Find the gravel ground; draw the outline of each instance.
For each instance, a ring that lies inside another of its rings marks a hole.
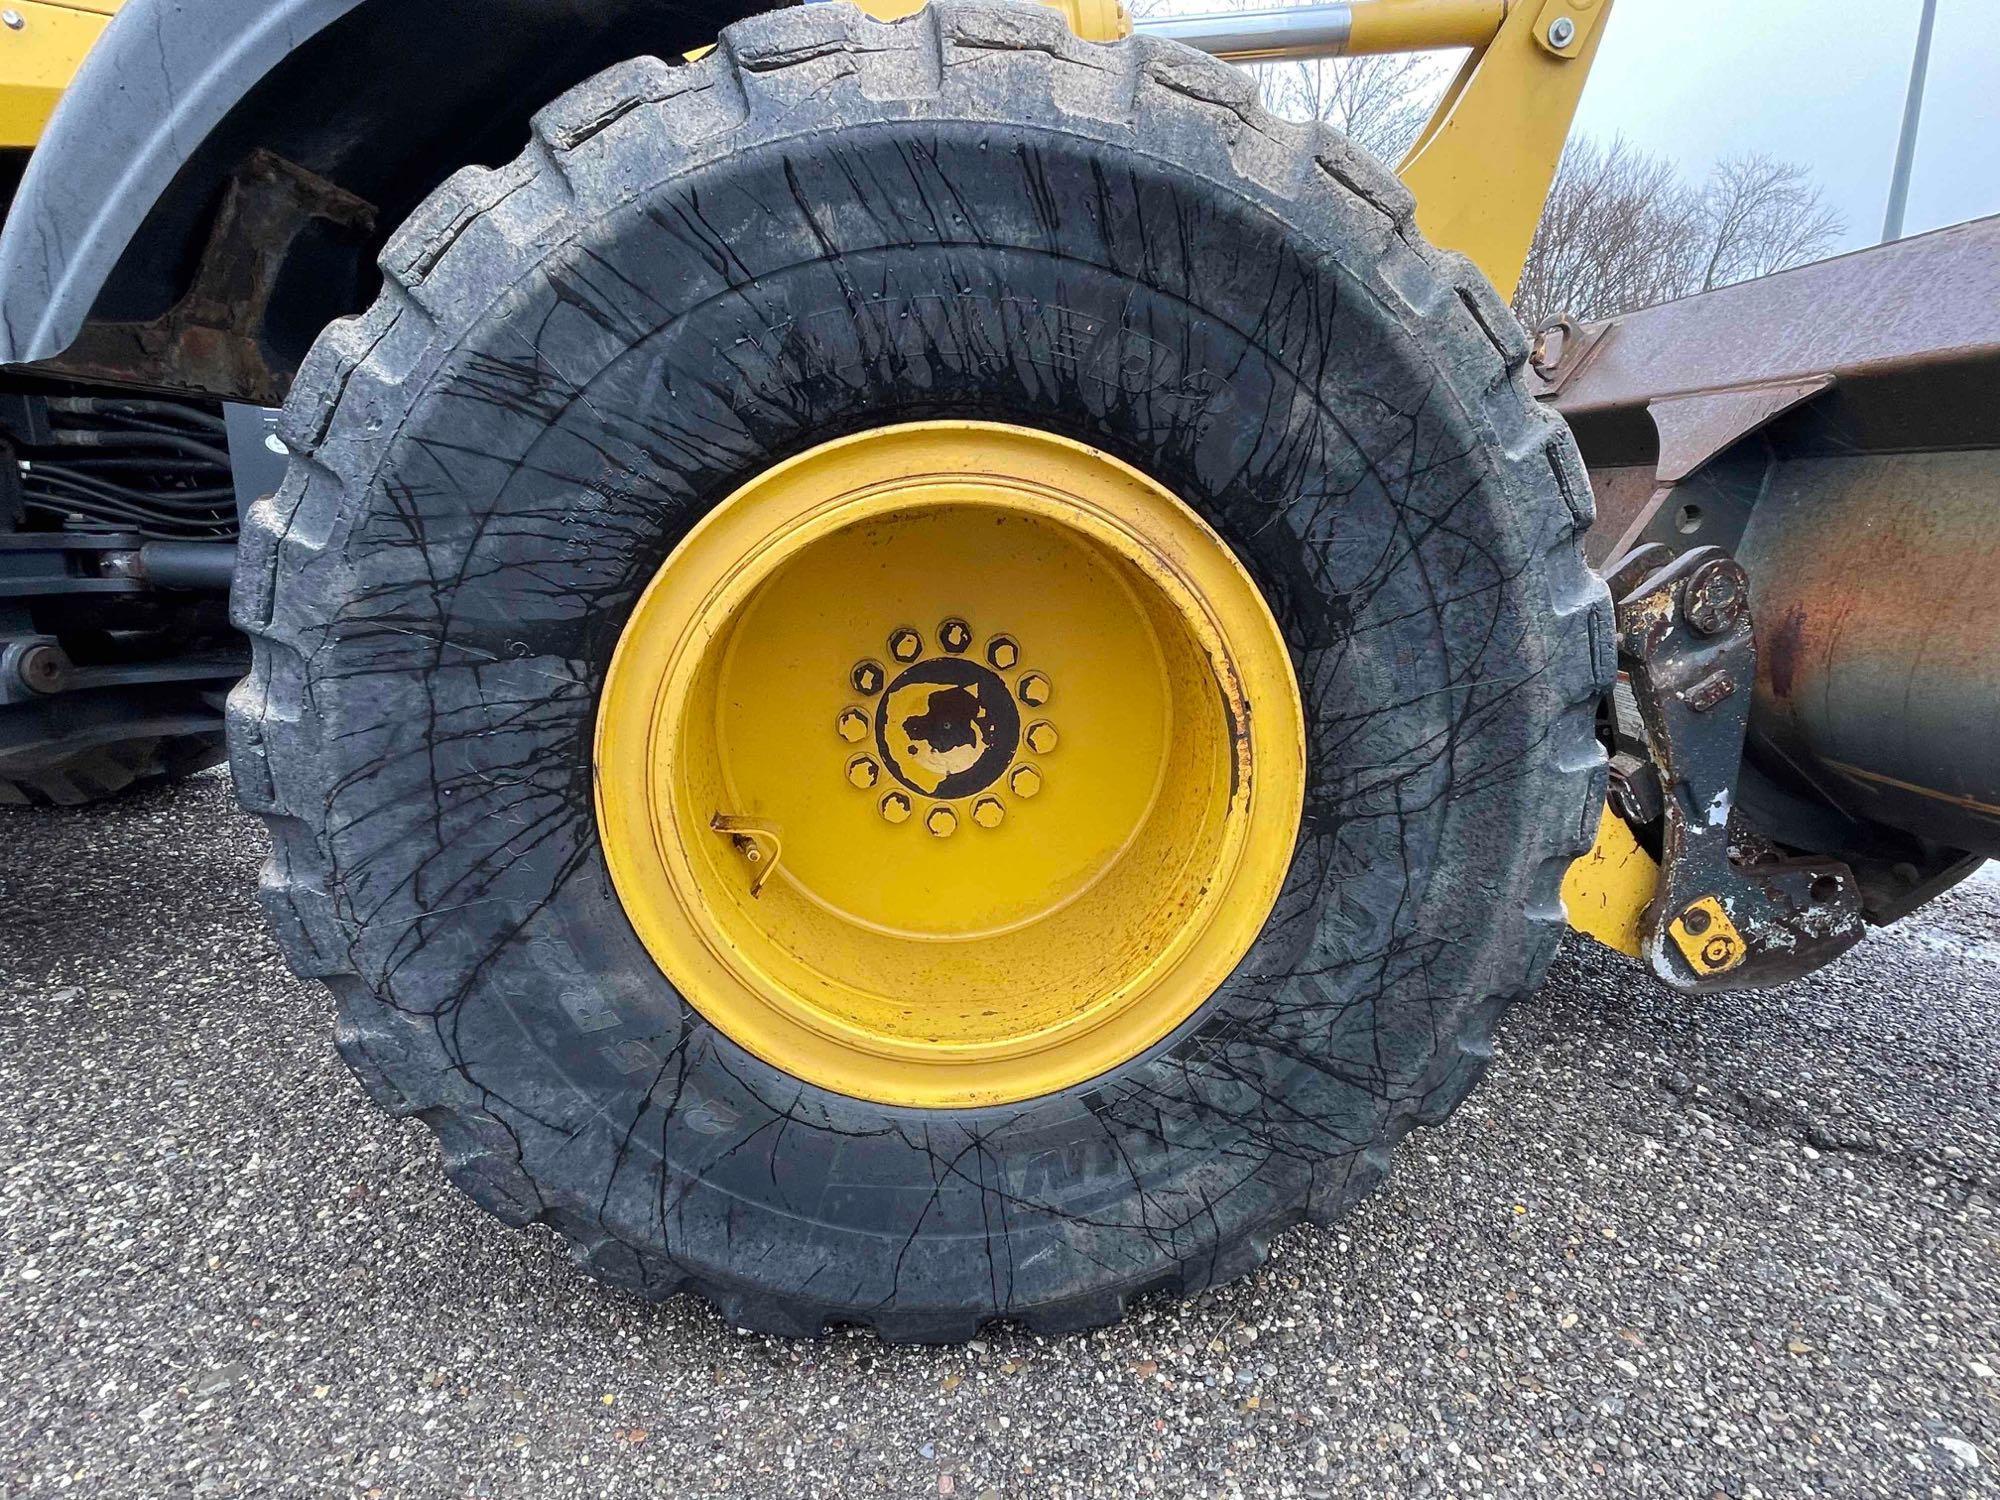
[[[1510,1016],[1490,1078],[1447,1128],[1411,1138],[1389,1186],[1337,1231],[1292,1231],[1256,1278],[1191,1302],[1150,1304],[1115,1331],[1057,1341],[1001,1330],[962,1350],[894,1349],[860,1333],[797,1345],[737,1333],[691,1301],[651,1307],[596,1288],[540,1233],[509,1233],[448,1189],[425,1131],[376,1116],[333,1054],[327,997],[284,973],[252,902],[262,838],[215,775],[99,811],[6,815],[0,869],[0,1495],[728,1496],[1421,1495],[2000,1495],[2000,883],[1983,877],[1809,981],[1767,993],[1688,1002],[1577,941],[1538,998]]]

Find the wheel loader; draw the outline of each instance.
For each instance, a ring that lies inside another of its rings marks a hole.
[[[224,731],[240,799],[270,830],[262,898],[287,961],[332,989],[340,1050],[378,1106],[432,1128],[452,1180],[506,1222],[550,1224],[593,1276],[648,1297],[697,1292],[737,1325],[796,1336],[859,1323],[892,1340],[957,1341],[995,1318],[1056,1332],[1111,1322],[1144,1293],[1190,1293],[1255,1268],[1278,1230],[1340,1217],[1381,1180],[1404,1133],[1444,1119],[1480,1076],[1497,1017],[1538,985],[1567,924],[1627,953],[1690,1004],[1810,972],[2000,849],[1993,468],[2000,234],[1980,224],[1602,324],[1524,332],[1507,308],[1612,0],[1374,0],[1133,22],[1112,0],[863,0],[756,13],[734,0],[18,0],[0,16],[0,118],[16,169],[0,258],[6,497],[0,504],[0,783],[15,801],[85,801],[212,761]],[[1442,48],[1466,58],[1414,148],[1392,171],[1324,125],[1273,118],[1238,61]]]

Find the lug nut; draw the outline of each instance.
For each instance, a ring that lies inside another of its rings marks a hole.
[[[921,654],[923,647],[922,636],[913,629],[904,626],[891,633],[888,641],[889,651],[894,659],[902,663],[912,662]]]
[[[899,791],[891,791],[882,798],[879,804],[880,815],[887,821],[893,824],[900,824],[908,819],[913,809],[911,799],[905,794]]]
[[[989,643],[986,652],[989,663],[994,667],[1001,670],[1008,670],[1018,664],[1020,657],[1020,650],[1017,642],[1007,635],[995,636]]]
[[[971,810],[973,819],[982,828],[990,829],[997,828],[1003,822],[1005,815],[1004,805],[996,797],[984,796],[975,801]]]
[[[1032,706],[1040,706],[1048,701],[1052,693],[1052,685],[1049,678],[1041,672],[1030,672],[1021,678],[1017,686],[1017,692],[1022,702]]]
[[[1023,737],[1031,750],[1038,754],[1047,754],[1057,747],[1059,737],[1054,726],[1046,720],[1038,720],[1028,726]]]
[[[837,720],[836,729],[841,738],[850,743],[859,743],[866,738],[869,728],[869,717],[860,709],[851,706],[842,710]]]
[[[948,837],[956,831],[958,821],[956,813],[949,807],[940,805],[932,808],[925,818],[925,826],[928,832],[939,838]]]
[[[1043,778],[1038,769],[1032,766],[1023,765],[1014,769],[1009,780],[1010,788],[1016,796],[1025,799],[1034,798],[1042,788]]]
[[[939,640],[944,650],[952,654],[961,654],[968,649],[972,639],[971,629],[965,620],[954,617],[942,622],[939,627]]]
[[[851,784],[860,789],[868,789],[873,787],[879,779],[880,769],[875,760],[867,755],[859,755],[850,760],[847,766],[847,776]]]
[[[872,660],[862,660],[851,669],[850,680],[855,690],[866,696],[873,696],[881,691],[885,680],[884,667]]]

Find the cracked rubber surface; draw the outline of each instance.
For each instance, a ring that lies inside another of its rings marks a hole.
[[[1567,433],[1524,394],[1522,333],[1470,264],[1421,245],[1402,188],[1333,133],[1264,116],[1242,74],[1172,45],[1085,45],[1039,8],[944,5],[889,27],[827,5],[744,22],[698,65],[635,60],[546,109],[518,161],[455,175],[389,244],[378,305],[320,339],[287,407],[292,473],[247,525],[234,606],[256,654],[230,712],[238,790],[273,831],[265,904],[292,965],[334,987],[343,1053],[381,1106],[431,1124],[456,1182],[505,1220],[552,1224],[593,1273],[653,1297],[695,1289],[738,1323],[780,1333],[860,1321],[898,1340],[961,1339],[995,1316],[1054,1331],[1111,1321],[1142,1290],[1191,1291],[1249,1270],[1286,1223],[1337,1217],[1378,1181],[1406,1129],[1443,1118],[1477,1078],[1499,1010],[1537,983],[1560,935],[1559,875],[1593,829],[1603,775],[1591,721],[1610,669],[1607,601],[1575,550],[1589,495]],[[1005,419],[1081,437],[1162,478],[1233,544],[1285,631],[1306,703],[1310,777],[1299,847],[1275,912],[1245,962],[1189,1024],[1153,1051],[1079,1089],[1002,1109],[916,1112],[860,1103],[788,1080],[721,1038],[666,985],[620,914],[594,837],[589,756],[596,688],[632,599],[704,509],[777,458],[858,428],[942,415]]]

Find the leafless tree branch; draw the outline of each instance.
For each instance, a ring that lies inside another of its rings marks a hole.
[[[1724,158],[1701,185],[1690,185],[1670,162],[1615,138],[1608,146],[1586,138],[1574,141],[1564,154],[1516,294],[1515,311],[1532,328],[1566,312],[1584,318],[1604,317],[1804,263],[1832,250],[1845,227],[1804,168],[1756,152]]]

